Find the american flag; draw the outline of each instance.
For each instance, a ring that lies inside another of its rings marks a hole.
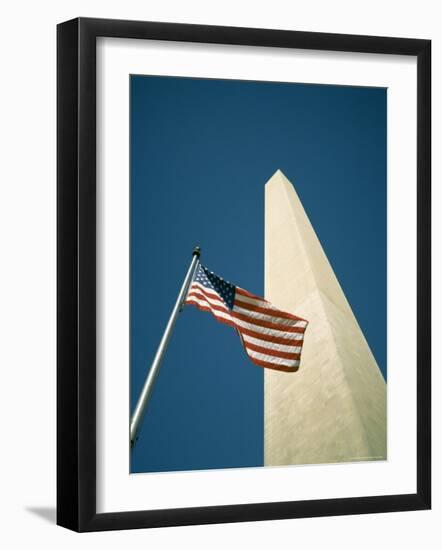
[[[186,297],[185,304],[195,305],[199,310],[211,312],[217,320],[235,328],[238,332],[247,355],[254,364],[264,367],[287,372],[296,372],[299,368],[304,335],[308,322],[303,319],[292,314],[281,311],[274,307],[267,301],[232,284],[210,271],[200,263]]]

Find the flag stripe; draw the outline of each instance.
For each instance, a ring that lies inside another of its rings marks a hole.
[[[266,327],[285,332],[304,333],[303,321],[302,320],[298,327],[298,322],[296,322],[296,326],[290,326],[288,327],[278,319],[279,323],[272,323],[268,320],[275,318],[269,315],[263,315],[252,313],[248,315],[248,312],[236,307],[236,302],[233,312],[233,316],[251,323]],[[205,300],[212,305],[213,308],[220,311],[229,311],[228,309],[221,300],[206,292],[200,288],[198,288],[188,293],[188,298],[195,296],[196,297]],[[238,315],[234,315],[237,311]]]
[[[238,305],[238,301],[235,300],[234,311],[240,313],[249,317],[252,319],[260,319],[276,323],[280,325],[287,326],[296,326],[303,329],[305,325],[305,321],[292,319],[283,318],[278,315],[274,315],[271,310],[264,310],[264,314],[254,309],[252,310],[245,309]]]
[[[226,324],[234,328],[236,328],[235,324],[230,318],[225,315],[221,315],[218,313],[214,313],[210,307],[211,306],[206,306],[202,304],[195,300],[190,300],[185,303],[195,305],[199,310],[213,313],[217,320]]]
[[[274,323],[259,319],[255,319],[249,315],[245,315],[232,310],[231,316],[235,318],[245,321],[251,324],[270,329],[274,331],[286,332],[295,333],[304,333],[304,327],[282,325]]]
[[[239,307],[253,311],[260,312],[266,314],[272,314],[276,317],[280,317],[285,319],[289,319],[299,321],[305,324],[302,326],[307,326],[308,322],[303,319],[290,313],[284,312],[278,310],[273,306],[267,302],[263,302],[258,300],[251,299],[241,295],[236,297],[235,302]]]
[[[251,305],[255,305],[259,307],[266,308],[272,308],[271,304],[263,299],[255,298],[250,297],[240,293],[238,287],[236,289],[236,299],[241,301],[242,302],[250,303]]]
[[[224,309],[218,306],[211,305],[206,299],[201,299],[195,296],[191,296],[185,303],[195,303],[207,308],[211,312],[216,316],[223,318],[229,319],[234,325],[234,322],[231,317],[227,309],[228,308]]]
[[[267,329],[263,329],[263,331],[259,332],[242,327],[240,330],[244,334],[269,342],[286,345],[292,343],[302,345],[303,335],[292,335],[288,338],[284,338],[283,336],[277,336],[269,333],[273,332]]]
[[[290,313],[279,310],[269,302],[266,300],[246,291],[240,287],[236,287],[236,301],[245,302],[265,309],[269,309],[273,311],[280,316],[286,318],[290,318],[296,320],[300,320],[305,322],[307,327],[308,322],[300,317]]]
[[[271,355],[258,352],[254,351],[248,348],[247,351],[248,355],[257,359],[264,361],[271,362],[278,365],[286,366],[290,367],[299,366],[299,360],[292,360],[283,358],[275,357]]]
[[[216,299],[222,302],[218,294],[200,284],[196,282],[194,282],[189,289],[189,293],[191,289],[197,289],[201,291],[209,297],[215,299]]]
[[[199,293],[194,292],[190,293],[186,303],[204,306],[204,310],[211,312],[218,318],[228,319],[231,326],[237,326],[240,331],[247,335],[269,342],[276,344],[286,344],[289,342],[302,343],[302,332],[296,333],[291,339],[274,336],[280,333],[266,328],[262,328],[253,324],[247,323],[237,319],[232,320],[227,308],[219,306],[218,304],[214,305],[209,302],[214,300],[209,300],[204,296]]]
[[[268,302],[262,298],[247,291],[237,286],[236,289],[237,292],[242,295],[247,297],[255,299],[263,302],[268,303],[270,302]]]
[[[241,331],[245,330],[253,333],[252,336],[258,337],[267,340],[269,339],[264,336],[275,337],[282,340],[288,341],[295,339],[302,340],[302,333],[290,333],[290,335],[279,330],[274,330],[254,324],[246,322],[232,315],[233,318]]]
[[[202,311],[210,312],[219,321],[236,329],[239,335],[246,354],[253,363],[260,366],[286,372],[296,372],[299,368],[304,335],[308,322],[304,319],[287,312],[282,312],[265,300],[229,283],[200,265],[188,292],[185,303],[193,305]]]
[[[299,370],[299,366],[289,367],[281,365],[274,364],[273,362],[263,361],[256,358],[250,357],[250,360],[255,364],[262,367],[274,370],[285,372],[295,372]]]
[[[291,353],[301,353],[302,345],[292,345],[280,344],[266,341],[261,338],[255,338],[247,334],[242,329],[241,333],[244,341],[248,343],[254,344],[260,346],[265,346],[268,348],[276,350],[283,352]],[[297,343],[297,342],[302,344],[302,342],[297,341],[285,340],[285,342]]]
[[[215,310],[219,311],[223,311],[229,313],[228,309],[221,301],[217,300],[216,301],[213,299],[206,296],[200,292],[196,292],[194,291],[190,293],[189,292],[188,299],[194,297],[207,303]]]
[[[245,346],[248,350],[252,350],[260,353],[267,354],[272,356],[290,360],[300,360],[300,353],[285,352],[279,351],[271,347],[264,347],[255,345],[249,342],[245,341]]]

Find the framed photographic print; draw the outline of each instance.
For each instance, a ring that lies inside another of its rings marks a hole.
[[[431,506],[430,383],[430,40],[79,18],[58,25],[58,243],[57,524],[78,531],[90,531],[427,509]]]

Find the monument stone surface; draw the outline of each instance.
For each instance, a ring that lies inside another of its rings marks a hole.
[[[376,460],[385,460],[387,455],[386,384],[374,357],[293,186],[279,169],[265,185],[265,297],[278,308],[299,315],[309,321],[302,354],[300,369],[295,373],[284,373],[265,369],[264,424],[264,464],[270,466]]]

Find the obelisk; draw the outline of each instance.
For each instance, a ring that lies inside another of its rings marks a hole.
[[[284,373],[265,369],[264,424],[264,465],[284,465],[330,463],[353,461],[385,460],[387,455],[386,426],[386,384],[380,370],[293,186],[279,169],[265,185],[265,297],[277,307],[309,320],[299,371],[295,373]]]

